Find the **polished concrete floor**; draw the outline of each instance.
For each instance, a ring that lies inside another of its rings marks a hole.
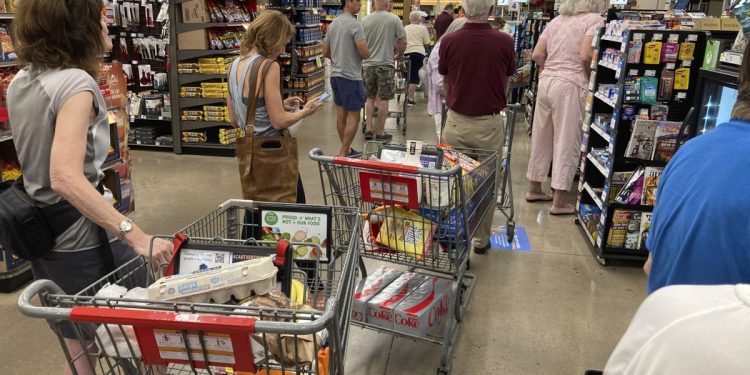
[[[586,369],[602,368],[645,294],[645,277],[638,267],[602,267],[597,263],[571,217],[551,217],[546,204],[529,204],[522,199],[526,182],[525,173],[530,147],[524,126],[519,123],[513,148],[512,169],[517,224],[527,229],[532,247],[532,252],[492,251],[483,256],[472,255],[472,271],[478,276],[478,284],[453,355],[453,374],[508,374],[512,375],[561,374],[583,374]],[[133,151],[133,178],[136,189],[136,211],[131,217],[148,232],[170,234],[212,210],[223,201],[240,196],[236,158],[211,157],[140,151]],[[62,357],[58,342],[43,322],[21,316],[16,307],[17,293],[0,295],[0,374],[58,374],[61,370]],[[434,374],[440,359],[440,348],[353,327],[348,349],[347,368],[349,374]],[[299,133],[300,167],[310,203],[323,203],[317,168],[305,155],[310,148],[319,147],[327,154],[335,154],[339,146],[331,103],[306,122]],[[435,142],[433,121],[426,116],[424,104],[419,103],[408,112],[408,138]],[[361,149],[365,140],[358,133],[355,148]],[[388,129],[396,134],[395,120],[389,120]],[[496,213],[497,224],[503,224],[502,216]]]

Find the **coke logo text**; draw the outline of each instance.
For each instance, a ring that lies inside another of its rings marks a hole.
[[[445,298],[441,299],[438,304],[437,304],[430,310],[428,320],[428,327],[432,327],[439,322],[443,315],[447,314],[448,308],[449,298]]]

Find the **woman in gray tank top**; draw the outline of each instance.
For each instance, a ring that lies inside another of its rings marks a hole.
[[[285,51],[285,47],[294,35],[294,27],[285,15],[277,11],[266,10],[251,23],[242,42],[241,56],[232,63],[229,74],[229,91],[230,97],[227,101],[232,125],[246,130],[247,121],[246,116],[249,99],[255,97],[254,137],[281,136],[283,130],[316,112],[320,105],[314,101],[306,103],[298,97],[292,97],[282,100],[281,89],[281,68],[275,60]],[[258,92],[250,93],[250,69],[258,59],[268,59],[261,63],[255,87]],[[300,179],[298,186],[298,203],[304,203],[304,193]]]

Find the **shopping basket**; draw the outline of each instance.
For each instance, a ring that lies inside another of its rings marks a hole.
[[[452,280],[451,300],[444,331],[441,336],[417,336],[352,320],[353,324],[407,338],[442,345],[443,349],[439,371],[447,374],[453,348],[460,330],[460,325],[474,290],[476,277],[468,272],[470,243],[482,219],[495,211],[498,173],[498,153],[493,151],[459,148],[446,151],[434,146],[423,147],[420,157],[424,156],[427,163],[432,159],[440,167],[444,152],[460,152],[477,162],[469,172],[459,165],[444,170],[371,160],[374,155],[368,152],[360,159],[324,156],[319,148],[309,152],[310,158],[318,162],[325,204],[357,207],[361,215],[363,243],[362,257],[403,265],[413,270]],[[368,274],[364,262],[360,260],[360,268],[364,278]],[[392,146],[382,144],[378,153]]]
[[[24,315],[48,320],[59,338],[69,365],[88,359],[97,374],[251,374],[343,374],[351,305],[361,238],[356,210],[343,207],[330,207],[231,200],[222,204],[219,208],[182,230],[192,243],[210,245],[219,250],[225,247],[276,245],[273,241],[246,240],[243,234],[261,229],[259,216],[252,214],[266,206],[278,211],[324,213],[329,216],[330,234],[320,248],[327,246],[330,250],[328,260],[299,262],[293,278],[311,287],[304,293],[304,300],[308,306],[302,309],[241,306],[224,304],[170,302],[96,297],[97,292],[112,282],[128,289],[151,284],[163,273],[164,267],[154,270],[147,257],[135,258],[75,295],[67,295],[51,280],[38,280],[25,289],[19,297],[19,308]],[[83,353],[73,353],[66,348],[59,325],[72,322],[76,336],[84,345]],[[42,306],[32,305],[31,299],[38,295]],[[310,246],[310,242],[295,242],[296,238],[291,238],[292,244]]]

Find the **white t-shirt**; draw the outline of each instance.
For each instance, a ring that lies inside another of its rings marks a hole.
[[[406,36],[407,42],[407,47],[404,54],[415,53],[419,53],[423,55],[426,55],[425,45],[430,44],[430,37],[429,32],[425,26],[420,24],[410,24],[405,27]]]
[[[604,375],[689,375],[750,374],[750,284],[708,286],[682,285],[661,288],[646,299],[637,312],[625,334],[617,345],[606,366]]]

